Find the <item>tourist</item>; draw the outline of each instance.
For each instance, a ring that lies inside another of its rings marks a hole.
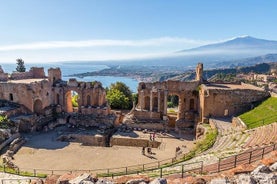
[[[155,131],[153,134],[152,140],[155,141]]]
[[[148,147],[147,149],[147,153],[150,154],[152,154],[151,147]]]
[[[142,147],[142,154],[145,155],[145,147]]]

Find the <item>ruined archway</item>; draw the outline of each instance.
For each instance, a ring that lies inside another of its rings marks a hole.
[[[150,97],[148,96],[147,95],[144,99],[144,109],[146,110],[150,110]]]
[[[79,104],[78,105],[79,97],[79,96],[77,92],[73,90],[68,91],[65,95],[66,103],[65,102],[66,108],[66,112],[70,113],[74,112],[78,112]]]
[[[176,121],[177,120],[180,108],[179,105],[179,96],[175,94],[170,94],[169,96],[168,94],[167,101],[167,113],[169,121],[169,126],[171,127],[175,127]]]
[[[177,95],[172,94],[174,95],[168,95],[167,100],[167,104],[168,110],[167,108],[168,112],[174,113],[173,112],[177,113],[179,109],[179,96]]]
[[[34,113],[41,114],[42,114],[42,101],[40,99],[36,99],[34,102],[33,109]]]

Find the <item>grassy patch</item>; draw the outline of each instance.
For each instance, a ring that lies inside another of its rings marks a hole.
[[[25,171],[18,170],[16,169],[5,167],[5,169],[3,165],[0,165],[0,172],[4,172],[6,173],[18,175],[23,176],[33,177],[46,178],[47,176],[47,174],[39,173],[34,174],[33,172]]]
[[[270,97],[252,110],[245,113],[239,116],[244,123],[246,124],[249,129],[255,128],[260,126],[270,124],[277,121],[277,98],[271,97]]]
[[[206,127],[206,131],[205,138],[201,140],[199,140],[196,144],[196,146],[194,150],[196,154],[199,153],[200,153],[208,149],[213,146],[214,142],[215,143],[218,132],[217,129],[211,129],[210,126],[208,126]]]

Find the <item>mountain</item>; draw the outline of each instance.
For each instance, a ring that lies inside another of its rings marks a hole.
[[[228,61],[224,61],[216,64],[216,66],[221,68],[223,67],[227,67],[231,68],[241,66],[248,66],[260,63],[268,63],[277,62],[277,54],[268,54],[264,55],[255,57],[251,57],[247,58],[239,59]]]
[[[259,54],[257,55],[260,55],[277,52],[277,41],[261,39],[256,38],[249,36],[240,36],[242,37],[237,37],[233,39],[223,42],[212,44],[206,45],[191,49],[179,51],[179,53],[197,52],[198,54],[205,53],[234,53],[236,52],[241,53],[245,53],[256,54],[253,52],[258,52]]]
[[[197,63],[202,62],[206,69],[231,67],[252,65],[258,63],[270,61],[276,61],[275,57],[277,56],[273,55],[277,53],[277,41],[261,39],[256,38],[249,36],[241,36],[223,42],[206,45],[191,49],[183,50],[171,53],[167,56],[161,57],[138,59],[134,59],[117,61],[113,60],[107,61],[92,61],[88,62],[88,64],[92,62],[96,64],[114,66],[121,66],[126,65],[131,66],[135,65],[140,66],[162,66],[177,67],[181,70],[187,70],[191,69],[194,70]]]

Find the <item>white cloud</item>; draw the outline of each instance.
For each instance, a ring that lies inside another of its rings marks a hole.
[[[37,50],[47,49],[70,48],[74,48],[97,47],[157,47],[178,44],[183,44],[185,48],[198,46],[206,44],[213,43],[214,42],[208,41],[196,40],[184,38],[174,37],[162,37],[160,38],[147,39],[139,40],[110,40],[106,39],[98,40],[94,40],[72,41],[54,41],[36,42],[23,44],[5,45],[0,46],[0,51],[5,51],[28,50]]]

